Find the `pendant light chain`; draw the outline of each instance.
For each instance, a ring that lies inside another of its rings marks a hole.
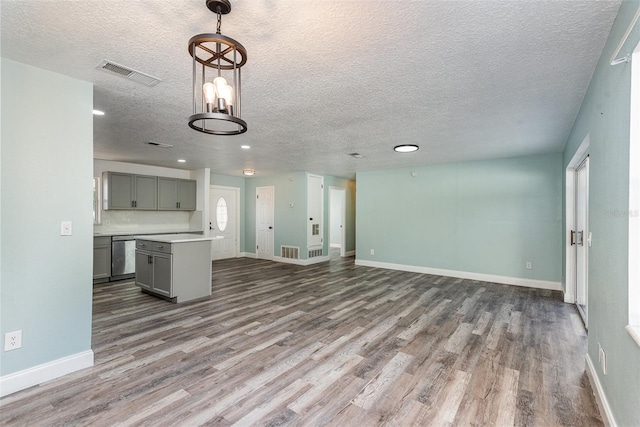
[[[218,7],[217,10],[217,34],[221,34],[221,16],[222,16],[220,7]]]

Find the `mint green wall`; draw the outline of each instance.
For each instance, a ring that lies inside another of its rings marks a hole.
[[[245,178],[245,228],[244,241],[247,253],[255,253],[256,241],[255,212],[256,206],[256,187],[275,186],[274,219],[274,255],[279,257],[281,245],[297,246],[301,249],[300,259],[308,259],[307,246],[307,172],[295,172],[286,174],[264,177]],[[347,211],[346,231],[347,239],[346,251],[355,250],[355,182],[337,177],[324,176],[324,255],[328,254],[328,224],[329,220],[328,209],[328,190],[330,186],[340,187],[347,189],[346,197]],[[289,203],[293,203],[293,207],[289,207]]]
[[[286,174],[264,177],[254,177],[245,179],[246,192],[245,203],[246,208],[245,243],[248,253],[256,253],[256,187],[275,186],[274,217],[274,255],[279,257],[281,245],[300,246],[300,258],[307,259],[306,245],[306,175],[303,171]],[[293,208],[289,207],[289,203],[294,203]]]
[[[559,282],[561,277],[561,244],[562,158],[561,153],[517,158],[446,164],[404,169],[357,173],[356,256],[358,260],[364,260],[503,276]],[[525,270],[525,261],[532,261],[533,270]],[[370,255],[370,249],[375,249],[375,255]]]
[[[593,362],[616,421],[621,426],[640,426],[640,349],[625,330],[628,318],[628,216],[608,215],[611,211],[628,211],[629,151],[631,64],[610,65],[609,60],[640,5],[639,1],[624,1],[622,5],[585,97],[579,114],[567,143],[564,155],[564,165],[566,166],[588,133],[590,137],[590,190],[589,223],[593,241],[589,256],[589,356]],[[632,52],[640,39],[640,28],[636,25],[620,55]],[[607,353],[607,376],[602,374],[598,365],[598,341]]]
[[[0,376],[10,374],[67,356],[90,350],[91,340],[93,236],[92,213],[93,142],[92,91],[91,84],[2,58],[1,82],[1,203],[2,207],[1,242],[1,338],[7,331],[22,330],[22,348],[8,352],[0,351]],[[73,236],[60,236],[60,221],[73,221]]]
[[[246,191],[245,186],[245,178],[241,177],[236,177],[211,173],[210,178],[210,185],[215,185],[231,187],[235,187],[240,189],[240,252],[246,252],[246,246],[244,237],[246,233],[245,223],[246,221],[245,195]]]
[[[329,191],[330,187],[344,188],[346,191],[345,197],[346,207],[346,218],[345,227],[346,233],[345,252],[355,251],[355,194],[356,186],[355,181],[345,179],[331,176],[325,176],[324,179],[324,227],[324,254],[328,254],[328,246],[330,242],[329,218]]]

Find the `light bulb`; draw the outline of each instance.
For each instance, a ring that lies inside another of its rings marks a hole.
[[[223,86],[227,85],[227,82],[225,78],[221,77],[216,77],[213,81],[213,83],[215,86],[217,93],[218,91],[218,96],[220,96],[220,90]]]
[[[208,82],[203,85],[203,90],[205,99],[207,104],[213,104],[215,101],[215,91],[216,93],[215,87],[213,83]]]
[[[233,91],[231,86],[227,84],[224,85],[218,88],[218,96],[226,100],[227,105],[233,105],[233,101],[232,96]]]

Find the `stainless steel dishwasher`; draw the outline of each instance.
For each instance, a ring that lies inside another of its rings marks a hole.
[[[119,280],[135,277],[135,238],[131,236],[112,236],[112,251],[111,280]]]

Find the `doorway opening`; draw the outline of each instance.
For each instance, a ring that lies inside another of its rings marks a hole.
[[[334,252],[339,253],[339,257],[345,257],[346,251],[346,232],[345,228],[346,212],[346,191],[344,188],[334,187],[329,187],[329,235],[330,239],[329,250],[331,256]]]

